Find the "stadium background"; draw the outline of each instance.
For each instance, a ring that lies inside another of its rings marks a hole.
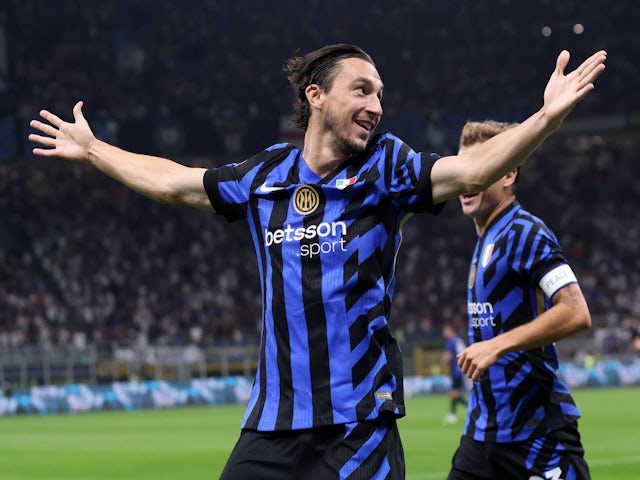
[[[593,315],[593,329],[558,345],[565,364],[589,367],[612,360],[623,366],[638,360],[638,348],[633,349],[640,330],[639,189],[636,179],[640,136],[640,36],[636,33],[640,11],[633,2],[491,0],[483,3],[449,0],[384,2],[195,0],[185,3],[162,1],[47,1],[3,0],[0,11],[0,380],[6,393],[50,385],[101,385],[116,381],[165,379],[173,381],[252,374],[259,328],[260,297],[256,266],[244,228],[198,211],[159,205],[127,190],[90,168],[31,156],[28,123],[43,106],[68,118],[74,102],[82,98],[86,117],[99,137],[130,150],[167,156],[189,165],[210,166],[236,161],[278,141],[300,141],[301,135],[288,126],[291,98],[283,68],[286,58],[332,42],[358,43],[373,55],[385,83],[384,118],[380,128],[391,130],[417,149],[445,154],[455,152],[459,129],[466,119],[522,120],[540,106],[542,91],[561,48],[571,50],[573,63],[601,47],[610,52],[606,70],[595,90],[524,166],[517,196],[526,207],[545,218],[558,235],[580,279]],[[442,346],[439,329],[446,321],[464,325],[466,268],[475,240],[472,226],[452,200],[438,219],[414,217],[407,227],[399,264],[392,327],[403,345],[408,376],[440,374],[436,360]]]

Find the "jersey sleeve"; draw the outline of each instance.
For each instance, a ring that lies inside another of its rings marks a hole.
[[[555,235],[539,220],[530,224],[530,228],[516,229],[521,235],[514,235],[513,241],[518,243],[517,248],[512,248],[511,252],[519,252],[519,254],[512,257],[514,268],[518,273],[529,276],[532,284],[540,287],[548,298],[552,297],[558,290],[571,283],[577,283],[577,280]]]
[[[247,172],[243,172],[242,164],[230,164],[219,167],[209,169],[205,172],[203,180],[204,186],[210,201],[216,213],[223,215],[229,222],[245,218],[249,196],[250,192],[246,185],[252,183],[246,176]]]
[[[425,212],[439,215],[446,203],[434,204],[433,200],[431,178],[431,170],[435,162],[440,158],[438,154],[415,152],[406,143],[391,135],[386,133],[383,146],[385,159],[385,180],[392,199],[398,208],[411,212]]]
[[[277,144],[242,162],[229,164],[219,167],[208,169],[205,173],[203,179],[204,188],[216,213],[221,214],[230,222],[246,218],[248,206],[252,191],[256,188],[255,182],[266,164],[276,163],[289,154],[293,147],[287,144]]]

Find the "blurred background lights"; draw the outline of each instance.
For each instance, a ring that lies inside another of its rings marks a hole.
[[[544,26],[541,30],[541,34],[545,37],[547,37],[551,36],[552,32],[552,29],[548,26]]]
[[[576,23],[573,27],[573,32],[578,35],[582,34],[584,31],[584,27],[582,24],[578,23]]]

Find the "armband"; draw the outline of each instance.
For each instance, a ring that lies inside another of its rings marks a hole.
[[[545,274],[540,281],[539,285],[546,295],[550,298],[560,289],[572,283],[577,283],[577,279],[570,266],[566,264],[562,264]]]

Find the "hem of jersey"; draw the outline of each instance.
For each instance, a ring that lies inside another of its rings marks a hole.
[[[548,435],[549,433],[560,430],[577,421],[580,417],[580,415],[575,416],[563,415],[562,417],[562,421],[546,428],[545,431],[536,430],[532,431],[529,435],[524,438],[512,439],[501,439],[496,435],[496,440],[486,440],[486,431],[482,431],[485,435],[484,439],[477,438],[473,435],[469,434],[467,431],[463,432],[463,436],[467,437],[477,442],[489,442],[498,444],[517,443],[530,441],[531,439],[540,438]]]
[[[356,423],[373,421],[382,417],[391,416],[397,419],[405,416],[405,407],[396,406],[397,411],[389,409],[381,409],[376,416],[372,418],[368,417],[351,419],[344,419],[336,422],[332,417],[322,417],[317,424],[313,426],[313,422],[300,426],[294,426],[290,423],[277,423],[271,428],[260,427],[259,422],[247,422],[241,426],[241,430],[251,430],[264,432],[277,431],[293,431],[304,430]]]

